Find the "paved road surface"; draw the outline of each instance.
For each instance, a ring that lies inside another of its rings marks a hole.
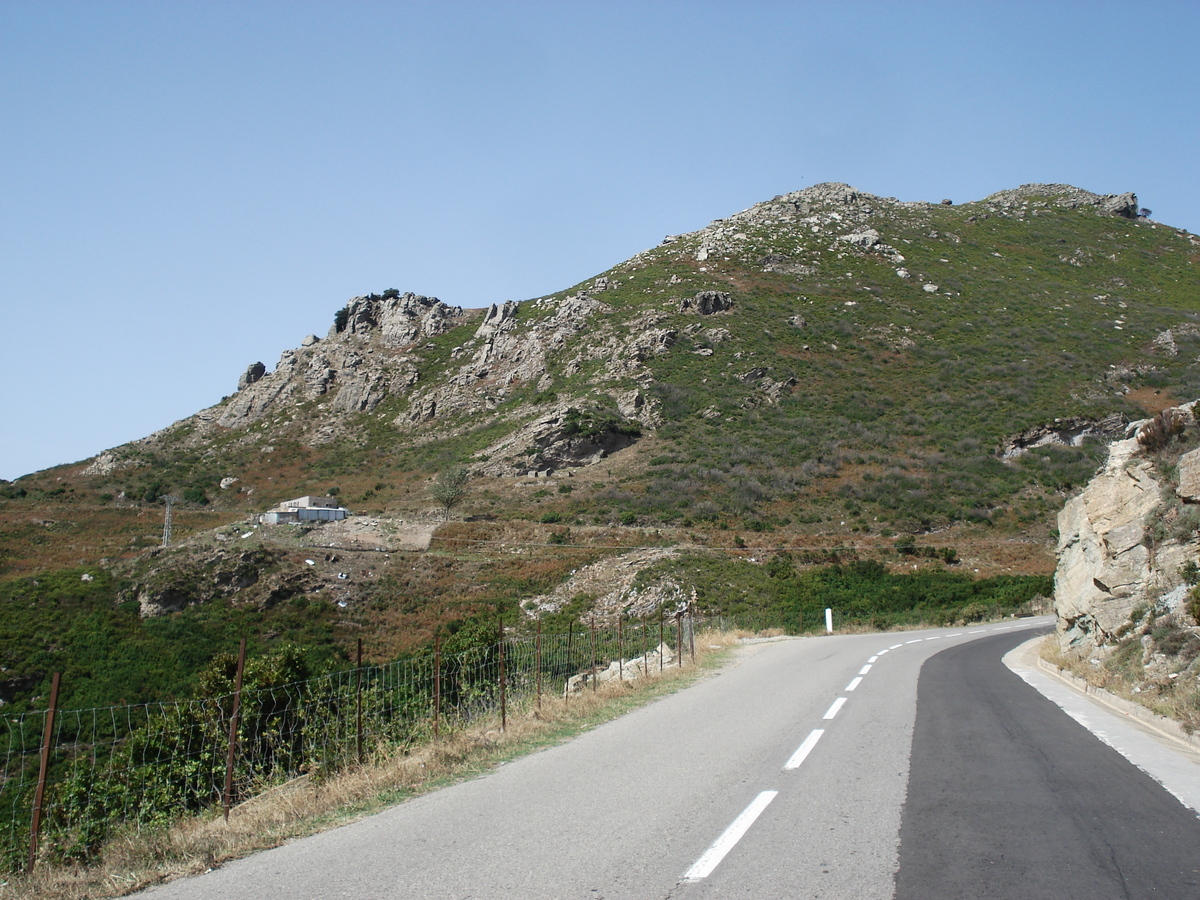
[[[419,798],[364,821],[299,841],[145,893],[148,900],[273,900],[475,898],[479,900],[768,898],[892,898],[899,884],[903,897],[1021,896],[1102,897],[1108,894],[963,893],[1017,878],[996,879],[981,861],[996,850],[994,838],[958,846],[961,874],[943,877],[935,844],[945,840],[935,821],[949,798],[973,810],[985,805],[974,795],[981,776],[966,773],[954,791],[922,762],[913,769],[912,784],[936,793],[905,805],[910,785],[910,750],[931,759],[926,729],[942,729],[933,747],[952,756],[948,726],[928,717],[955,675],[921,675],[948,648],[967,659],[993,660],[1048,621],[1026,621],[1016,625],[785,640],[746,647],[735,664],[689,688],[561,745],[510,763],[489,775]],[[1006,765],[1000,789],[1007,801],[1024,786],[1023,775],[1053,793],[1056,748],[1040,747],[1043,769]],[[1023,725],[1022,705],[1001,721],[1036,738],[1046,719],[1072,720],[1052,707],[1035,724]],[[1200,849],[1196,816],[1168,797],[1183,813],[1169,821]],[[1037,694],[1005,669],[1002,689],[991,699],[1007,707],[1011,692]],[[1165,792],[1152,782],[1135,789],[1133,803]],[[1117,781],[1140,772],[1118,758],[1111,766]],[[990,749],[982,725],[967,725],[968,736]],[[1153,860],[1159,842],[1151,836],[1152,848],[1133,851]],[[989,645],[986,638],[999,633],[1003,645]],[[1129,873],[1122,855],[1113,868]]]
[[[908,797],[903,813],[897,900],[927,900],[932,897],[1031,900],[1038,898],[1200,898],[1200,820],[1159,785],[1008,670],[1000,660],[1014,639],[1003,635],[947,649],[924,664],[919,681],[916,725],[910,767]]]

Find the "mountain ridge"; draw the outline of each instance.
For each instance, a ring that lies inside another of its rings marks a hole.
[[[765,250],[759,261],[764,272],[805,276],[814,274],[816,268],[778,252],[778,233],[785,227],[808,226],[813,233],[837,232],[826,253],[873,255],[897,267],[897,276],[920,284],[930,294],[938,287],[924,272],[908,272],[905,257],[871,228],[854,230],[877,220],[880,208],[922,218],[946,204],[900,201],[868,194],[841,183],[828,183],[777,196],[689,234],[668,236],[659,246],[635,255],[571,294],[492,305],[473,334],[452,349],[450,359],[466,358],[441,386],[426,385],[415,363],[421,361],[418,344],[476,321],[480,313],[447,306],[438,299],[394,290],[351,298],[323,340],[311,334],[298,349],[284,351],[273,372],[257,362],[248,368],[234,397],[132,444],[168,437],[190,423],[201,439],[215,428],[240,429],[257,423],[278,403],[331,397],[315,406],[328,412],[303,440],[323,444],[336,436],[330,421],[348,413],[373,412],[387,398],[411,392],[409,407],[391,423],[407,431],[451,412],[485,415],[505,400],[512,383],[535,383],[541,391],[552,386],[546,357],[576,334],[596,311],[613,311],[598,296],[622,285],[611,273],[636,269],[670,247],[702,264],[712,257]],[[1100,195],[1066,185],[1028,184],[958,207],[971,210],[966,225],[995,216],[1025,216],[1030,198],[1051,197],[1053,206],[1064,210],[1091,207],[1104,214],[1138,219],[1137,199],[1135,194]],[[632,357],[663,352],[676,338],[675,330],[657,328],[669,315],[647,309],[628,323],[628,331],[641,331],[627,355],[610,343],[606,350],[623,371],[607,370],[593,385],[649,378]],[[625,416],[639,414],[655,424],[655,405],[627,383],[617,403]],[[879,332],[899,348],[909,348],[923,333],[887,325]],[[773,228],[771,247],[762,247],[745,229]],[[525,334],[517,334],[518,318],[535,319]],[[117,462],[107,450],[94,473]],[[578,370],[588,358],[577,354],[568,364]],[[392,358],[381,363],[368,357],[392,350]],[[1034,217],[1052,204],[1046,200],[1029,211]],[[960,236],[949,232],[948,239],[958,243]]]

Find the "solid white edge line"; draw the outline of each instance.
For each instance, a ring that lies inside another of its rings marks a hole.
[[[823,717],[823,719],[828,720],[833,719],[837,714],[841,708],[846,702],[847,698],[843,697],[838,697],[831,705]]]
[[[867,674],[872,668],[871,664],[865,664],[860,670],[858,674],[863,675]]]
[[[798,768],[803,762],[815,746],[824,733],[824,729],[814,729],[806,738],[789,760],[784,765],[784,770],[792,770]]]
[[[862,676],[856,676],[847,686],[844,690],[847,692],[853,692],[862,681]]]
[[[729,852],[745,834],[757,818],[774,799],[778,795],[778,791],[762,791],[695,863],[684,873],[683,880],[687,882],[699,881],[709,876]]]

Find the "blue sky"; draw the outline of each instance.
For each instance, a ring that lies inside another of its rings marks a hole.
[[[222,399],[251,361],[274,362],[311,332],[322,336],[347,298],[395,286],[468,307],[533,297],[575,284],[656,243],[784,192],[831,180],[899,199],[963,202],[1027,182],[1067,182],[1102,194],[1133,190],[1160,222],[1200,231],[1196,46],[1200,46],[1200,2],[871,2],[438,2],[23,2],[0,0],[0,328],[8,381],[0,395],[0,479],[79,460],[156,430]]]

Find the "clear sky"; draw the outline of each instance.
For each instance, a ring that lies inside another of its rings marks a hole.
[[[964,202],[1028,182],[1067,182],[1102,194],[1134,190],[1156,220],[1200,231],[1199,2],[1057,1],[622,2],[405,2],[0,0],[0,328],[6,375],[0,398],[0,477],[10,479],[144,436],[231,394],[248,363],[274,362],[311,332],[322,336],[349,297],[396,287],[467,307],[538,296],[573,285],[659,242],[788,191],[831,180],[904,200]]]

